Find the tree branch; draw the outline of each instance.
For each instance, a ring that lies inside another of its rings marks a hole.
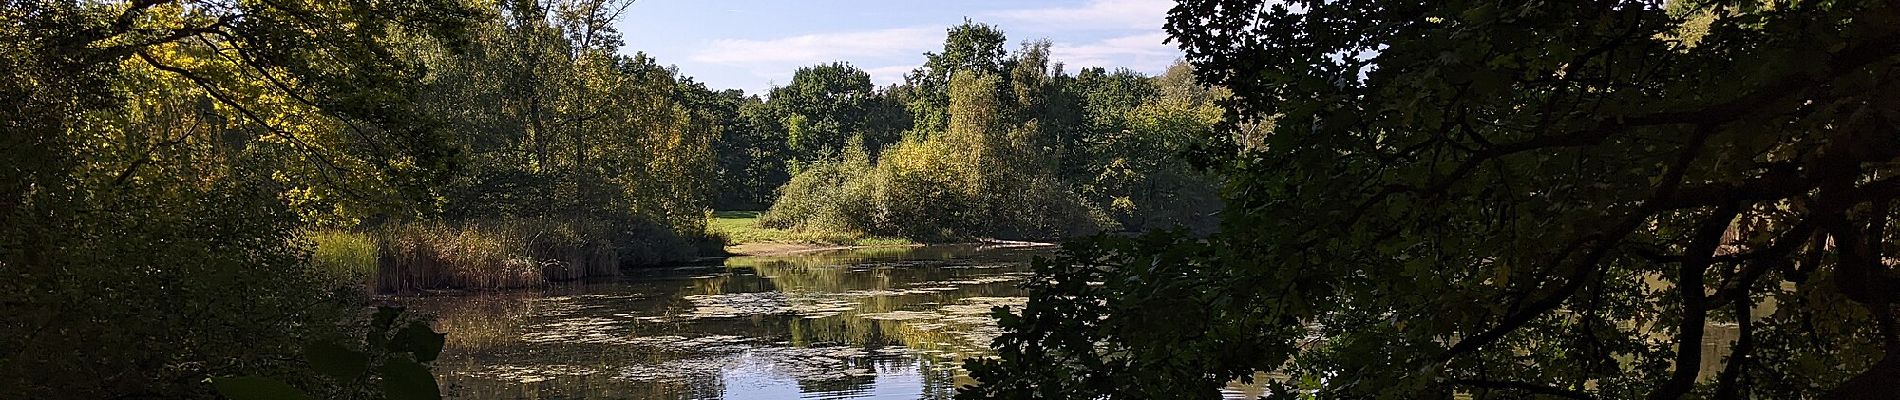
[[[1625,216],[1622,221],[1608,230],[1583,236],[1572,242],[1567,248],[1574,248],[1593,241],[1597,246],[1575,265],[1565,281],[1550,294],[1534,302],[1524,310],[1511,313],[1504,317],[1497,326],[1464,339],[1455,344],[1437,357],[1439,362],[1448,361],[1459,354],[1471,351],[1500,339],[1539,316],[1556,309],[1571,295],[1584,285],[1590,276],[1599,269],[1601,260],[1624,238],[1633,231],[1657,209],[1656,199],[1672,197],[1679,187],[1691,163],[1698,158],[1705,143],[1716,131],[1711,127],[1705,126],[1696,131],[1643,207]],[[1546,264],[1559,264],[1570,252],[1566,250]]]
[[[1706,328],[1708,308],[1704,298],[1705,287],[1704,282],[1708,267],[1712,264],[1715,250],[1721,245],[1721,238],[1738,213],[1738,208],[1732,203],[1720,208],[1700,224],[1693,233],[1692,240],[1679,267],[1675,286],[1682,309],[1676,341],[1677,350],[1672,375],[1648,398],[1657,400],[1679,398],[1691,390],[1700,371],[1701,354],[1701,342]]]
[[[1739,399],[1744,398],[1742,394],[1749,385],[1744,382],[1738,385],[1738,381],[1745,377],[1746,369],[1753,351],[1753,326],[1750,302],[1744,285],[1742,295],[1734,298],[1732,303],[1737,316],[1738,330],[1738,337],[1727,360],[1727,364],[1719,375],[1715,397],[1717,399]]]
[[[342,171],[348,170],[333,162],[313,146],[271,124],[264,118],[225,94],[218,90],[216,84],[188,70],[165,64],[143,51],[139,51],[135,54],[143,61],[157,69],[179,75],[189,80],[220,103],[233,108],[252,122],[258,125],[275,136],[281,137],[295,146],[303,150],[319,162],[333,170]]]

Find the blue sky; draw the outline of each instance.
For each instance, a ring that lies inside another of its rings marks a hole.
[[[843,60],[869,72],[879,86],[901,81],[902,75],[923,62],[922,52],[940,50],[945,30],[967,18],[1001,27],[1009,36],[1012,51],[1024,40],[1051,39],[1053,58],[1066,64],[1070,73],[1082,67],[1126,67],[1151,74],[1158,74],[1182,55],[1174,45],[1162,43],[1166,36],[1161,27],[1172,0],[1075,0],[1041,1],[957,0],[928,1],[916,0],[871,1],[817,0],[637,0],[616,25],[627,41],[622,53],[645,52],[716,89],[738,88],[754,94],[789,81],[796,67]]]

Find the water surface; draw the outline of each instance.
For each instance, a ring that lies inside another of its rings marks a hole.
[[[448,333],[448,343],[436,369],[446,397],[472,399],[640,398],[645,399],[947,399],[968,380],[959,368],[961,358],[987,354],[986,345],[998,333],[988,311],[997,306],[1019,306],[1024,300],[1019,284],[1030,258],[1053,251],[1047,248],[981,248],[973,246],[934,246],[829,252],[777,257],[737,257],[718,265],[637,271],[612,282],[564,285],[533,291],[405,298],[411,307],[438,315],[439,329]]]
[[[1035,256],[1051,254],[1051,248],[981,248],[972,245],[837,251],[777,257],[737,257],[718,265],[638,270],[612,282],[561,285],[539,290],[416,297],[401,300],[418,310],[435,314],[449,341],[435,368],[445,396],[464,399],[572,399],[576,398],[657,399],[949,399],[957,386],[971,383],[960,368],[962,358],[988,355],[987,344],[998,332],[988,313],[995,306],[1020,306],[1025,299],[1017,285],[1027,274],[1027,262]],[[1712,379],[1735,336],[1734,324],[1712,324],[1703,344],[1702,376]],[[1235,383],[1221,390],[1226,398],[1259,398],[1262,387]],[[1255,379],[1285,378],[1261,372]]]

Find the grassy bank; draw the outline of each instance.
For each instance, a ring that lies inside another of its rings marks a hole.
[[[901,246],[918,244],[913,241],[901,238],[866,235],[860,232],[781,229],[764,227],[759,222],[760,211],[717,211],[708,223],[709,230],[726,238],[728,252],[738,248],[763,245],[783,245],[793,247],[891,246]],[[733,253],[744,253],[739,250]]]

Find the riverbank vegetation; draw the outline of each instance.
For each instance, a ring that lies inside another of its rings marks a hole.
[[[917,243],[903,238],[872,236],[861,232],[845,231],[797,230],[770,228],[759,223],[760,211],[721,211],[714,213],[713,219],[709,223],[709,230],[733,246],[772,243],[814,245],[820,247],[856,246],[871,247],[912,245]]]
[[[435,173],[453,158],[438,145],[445,132],[421,106],[423,71],[408,49],[450,45],[485,11],[455,4],[307,3],[147,2],[34,2],[0,5],[0,157],[0,283],[0,380],[10,396],[24,398],[189,398],[213,396],[206,377],[264,376],[327,397],[361,397],[378,382],[408,385],[414,369],[400,367],[360,374],[361,381],[325,377],[305,363],[305,344],[326,343],[363,350],[375,320],[359,291],[333,290],[329,275],[311,267],[301,231],[339,210],[360,217],[396,218],[399,203],[418,203]]]
[[[407,293],[443,289],[501,289],[540,286],[548,283],[618,276],[623,257],[643,257],[635,264],[693,257],[694,246],[682,242],[647,248],[625,248],[652,242],[619,237],[605,224],[583,225],[554,220],[516,220],[460,223],[426,222],[389,225],[367,232],[323,231],[309,234],[314,242],[312,262],[321,269],[334,272],[345,282],[363,282],[373,293]]]
[[[616,271],[620,264],[689,258],[702,240],[717,123],[699,104],[712,92],[641,55],[621,56],[610,22],[624,2],[112,2],[28,1],[0,5],[0,160],[0,306],[0,379],[10,395],[25,398],[193,398],[214,396],[206,377],[230,378],[218,388],[273,391],[287,387],[321,398],[363,398],[434,392],[422,351],[381,358],[388,313],[371,313],[362,287],[400,275],[389,287],[506,286],[512,282]],[[560,229],[502,229],[525,221],[588,229],[582,247],[546,234]],[[324,356],[373,353],[375,366],[331,368]],[[573,261],[553,270],[544,262],[509,276],[523,259]],[[344,232],[414,232],[385,239]]]
[[[1227,94],[1195,83],[1189,66],[1181,63],[1160,77],[1147,77],[1131,71],[1090,68],[1072,76],[1050,57],[1048,41],[1026,42],[1016,52],[1007,52],[1005,34],[993,26],[967,22],[950,30],[942,52],[927,54],[925,64],[908,76],[905,84],[871,93],[901,104],[909,126],[899,136],[876,130],[834,132],[820,136],[830,142],[796,163],[775,204],[759,219],[766,227],[799,230],[862,232],[928,241],[951,241],[979,237],[1018,239],[1057,239],[1110,231],[1140,231],[1186,226],[1209,230],[1220,203],[1214,192],[1216,181],[1182,161],[1189,152],[1205,143],[1224,116],[1214,103]],[[866,120],[884,115],[870,111],[809,117],[793,110],[797,121],[824,121],[817,127],[874,125]],[[800,71],[794,82],[836,80],[823,74],[842,74],[862,80],[862,71],[808,68]]]
[[[619,0],[559,0],[512,2],[88,2],[54,1],[7,2],[0,13],[0,120],[5,121],[0,176],[0,287],[0,381],[21,397],[208,397],[207,377],[226,378],[220,388],[292,389],[318,397],[365,397],[383,381],[410,385],[427,352],[397,351],[401,371],[329,369],[321,358],[338,354],[382,354],[373,328],[391,323],[366,307],[372,294],[519,287],[618,274],[623,267],[680,261],[718,252],[723,240],[869,245],[990,237],[1048,238],[1198,221],[1212,205],[1176,201],[1209,192],[1213,181],[1165,158],[1224,118],[1210,104],[1223,95],[1190,83],[1186,66],[1159,79],[1096,68],[1068,75],[1038,41],[1008,55],[1000,30],[973,22],[950,30],[944,50],[898,86],[875,88],[864,72],[842,61],[799,69],[791,84],[758,94],[710,88],[642,53],[623,53],[614,20],[629,4]],[[714,209],[766,210],[757,224],[707,226]]]

